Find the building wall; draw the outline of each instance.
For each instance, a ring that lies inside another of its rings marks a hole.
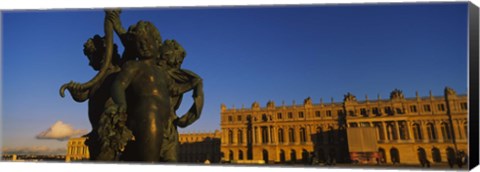
[[[67,147],[67,151],[65,160],[68,162],[70,161],[83,160],[87,160],[90,158],[88,148],[85,144],[86,137],[81,137],[79,138],[72,138],[68,140]]]
[[[369,126],[378,128],[377,137],[379,150],[383,149],[385,153],[384,162],[392,163],[391,152],[397,150],[399,163],[410,164],[419,164],[417,152],[420,148],[425,150],[428,159],[434,164],[436,159],[447,163],[447,148],[467,152],[467,135],[466,131],[467,119],[467,95],[457,95],[452,89],[446,88],[443,96],[437,96],[419,97],[418,92],[414,98],[405,98],[400,90],[392,91],[389,99],[383,99],[379,97],[375,100],[370,100],[366,96],[364,101],[357,101],[356,97],[349,93],[344,96],[343,102],[335,102],[325,103],[321,99],[319,104],[313,104],[310,98],[305,99],[303,104],[281,105],[277,107],[273,101],[269,101],[265,107],[260,107],[259,102],[254,102],[250,108],[228,109],[222,103],[221,110],[221,145],[222,159],[227,161],[234,160],[250,159],[257,160],[268,159],[269,163],[287,162],[292,161],[292,152],[294,152],[297,162],[301,162],[302,156],[312,153],[320,159],[335,158],[337,162],[348,161],[349,157],[348,150],[348,144],[356,144],[353,142],[347,143],[346,138],[345,127]],[[434,158],[431,152],[434,148],[438,149],[440,158]],[[416,126],[420,134],[413,132]],[[291,140],[290,131],[294,133]],[[269,154],[267,159],[264,154]],[[246,156],[251,153],[251,157]]]
[[[202,163],[208,159],[211,163],[219,162],[221,154],[220,153],[220,142],[221,136],[219,131],[216,131],[212,133],[185,133],[179,134],[180,149],[179,156],[179,162],[190,162],[195,163],[199,162]]]

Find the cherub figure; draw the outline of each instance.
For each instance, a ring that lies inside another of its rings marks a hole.
[[[202,79],[198,75],[191,71],[180,68],[183,61],[186,56],[186,52],[180,44],[174,40],[165,40],[161,48],[161,53],[158,65],[167,69],[169,80],[169,88],[171,96],[170,98],[171,108],[171,113],[165,128],[164,142],[161,146],[161,161],[172,162],[176,162],[178,159],[178,155],[179,147],[177,126],[183,128],[188,126],[194,122],[200,117],[204,102],[203,83]],[[193,90],[193,95],[194,102],[188,112],[180,117],[176,116],[176,111],[180,106],[184,93]]]
[[[104,108],[112,105],[113,103],[110,93],[110,88],[115,77],[120,70],[119,64],[120,60],[116,45],[114,45],[111,62],[107,69],[106,73],[91,87],[87,89],[83,88],[80,83],[71,82],[70,87],[67,88],[70,92],[73,99],[78,102],[83,102],[88,100],[88,117],[92,128],[91,132],[83,137],[87,137],[86,144],[88,146],[91,160],[96,160],[100,152],[100,143],[98,131],[101,114],[104,112]],[[99,35],[95,35],[94,37],[89,39],[85,42],[83,52],[89,60],[89,64],[95,71],[99,71],[104,61],[103,59],[105,51],[104,41],[104,37],[100,37]]]
[[[139,21],[138,23],[130,27],[127,33],[128,45],[131,50],[134,57],[138,57],[138,60],[129,60],[124,63],[111,88],[112,95],[115,105],[107,109],[107,112],[113,114],[127,114],[126,127],[130,129],[136,139],[127,144],[119,160],[132,161],[157,162],[160,160],[160,152],[162,143],[164,138],[164,129],[167,124],[168,118],[171,113],[170,102],[170,93],[168,85],[168,75],[166,70],[157,65],[157,61],[159,56],[159,46],[157,40],[160,39],[154,32],[158,32],[156,28],[152,23],[144,21]]]

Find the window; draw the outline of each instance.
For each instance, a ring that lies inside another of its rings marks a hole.
[[[277,119],[282,119],[282,113],[277,113]]]
[[[343,110],[337,110],[337,115],[340,116],[343,114]]]
[[[238,133],[238,137],[237,135],[238,139],[237,137],[238,143],[242,144],[243,142],[243,134],[242,130],[239,130]]]
[[[433,124],[432,123],[428,123],[427,126],[428,138],[431,140],[435,140],[437,139],[435,129]]]
[[[464,133],[467,139],[468,137],[468,123],[466,122],[465,121],[463,125],[464,129]]]
[[[279,129],[278,132],[278,139],[279,143],[284,143],[284,134],[283,129]]]
[[[377,128],[377,133],[379,137],[378,139],[381,140],[385,140],[385,138],[384,134],[383,129],[380,123],[376,123],[378,124],[375,124],[376,130]]]
[[[304,112],[300,112],[298,113],[299,117],[300,118],[304,118]]]
[[[301,143],[305,143],[306,141],[306,133],[304,128],[300,128],[300,141]]]
[[[411,105],[410,107],[410,111],[413,112],[417,112],[417,109],[415,105]]]
[[[233,133],[230,129],[228,132],[228,137],[229,135],[228,139],[229,137],[229,142],[227,143],[233,144]]]
[[[360,111],[361,111],[361,115],[366,116],[367,114],[367,112],[365,108],[361,108]]]
[[[385,107],[384,109],[385,113],[390,114],[392,114],[392,111],[391,107]]]
[[[320,117],[321,115],[320,111],[315,111],[315,115],[316,117]]]
[[[237,121],[242,121],[242,116],[238,115],[237,117]]]
[[[292,112],[288,112],[288,117],[289,119],[293,118],[293,113]]]
[[[376,107],[375,106],[372,110],[373,114],[379,115],[379,109]]]
[[[444,140],[449,140],[453,138],[451,138],[450,125],[447,123],[442,123],[441,125],[442,135]]]
[[[264,143],[264,144],[269,142],[268,135],[268,129],[267,127],[263,127],[261,128],[262,136],[262,143]]]
[[[316,132],[317,130],[316,137],[316,142],[318,143],[322,143],[323,141],[323,129],[321,127],[317,127]]]
[[[431,105],[424,105],[424,111],[426,112],[430,112],[431,111],[430,106]]]
[[[329,117],[331,117],[331,110],[327,110],[326,112],[326,116]]]
[[[438,104],[437,106],[439,111],[445,111],[445,105],[443,104]]]
[[[406,140],[408,139],[406,123],[404,121],[400,122],[399,123],[398,128],[399,126],[399,131],[400,139],[402,140]]]
[[[461,103],[460,105],[462,110],[467,110],[468,108],[467,103]]]
[[[358,124],[356,123],[350,123],[350,127],[354,128],[358,127]]]
[[[414,139],[417,140],[421,140],[423,139],[422,135],[422,131],[420,127],[420,125],[415,123],[414,125],[413,123],[413,129]]]
[[[292,128],[290,128],[288,133],[289,135],[289,143],[294,143],[295,141],[294,129]]]
[[[233,120],[232,116],[228,116],[228,121],[230,122],[234,121]]]

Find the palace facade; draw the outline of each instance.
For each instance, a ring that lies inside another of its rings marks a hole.
[[[179,134],[179,141],[180,145],[179,156],[179,162],[196,163],[203,163],[207,160],[212,163],[217,163],[221,161],[220,145],[221,135],[220,131],[216,130],[215,132],[211,133],[207,132],[189,133],[185,133]]]
[[[82,160],[87,160],[90,158],[89,153],[88,146],[85,145],[85,143],[86,137],[81,137],[77,138],[71,138],[68,140],[67,147],[67,151],[66,156],[65,158],[66,162]]]
[[[347,140],[346,127],[375,127],[376,133],[379,161],[385,163],[420,164],[419,157],[426,157],[431,163],[444,163],[457,152],[463,151],[468,154],[467,149],[468,101],[466,95],[457,95],[453,89],[446,88],[442,96],[434,96],[420,97],[417,92],[415,97],[405,98],[402,92],[397,89],[391,92],[389,99],[381,99],[369,100],[367,96],[364,101],[358,101],[354,95],[350,93],[344,96],[343,102],[336,102],[324,103],[321,99],[319,104],[313,104],[311,98],[305,99],[302,105],[284,105],[276,106],[274,102],[270,101],[262,108],[258,102],[253,103],[251,108],[227,109],[225,105],[221,104],[221,150],[224,160],[228,161],[249,160],[264,160],[268,163],[290,163],[307,162],[309,157],[314,156],[323,161],[349,162],[350,158],[347,144],[355,144],[355,140]]]

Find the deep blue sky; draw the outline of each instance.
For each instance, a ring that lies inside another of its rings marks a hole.
[[[445,86],[449,86],[462,94],[467,92],[467,3],[443,3],[439,4],[367,5],[292,6],[288,7],[194,8],[124,9],[121,18],[125,28],[141,20],[148,20],[156,25],[164,39],[177,39],[188,52],[183,67],[196,72],[204,78],[205,105],[202,117],[193,125],[183,131],[212,131],[219,128],[220,104],[224,103],[229,107],[251,106],[252,102],[259,101],[263,107],[269,99],[280,105],[283,100],[289,105],[294,100],[300,104],[309,95],[317,104],[321,98],[328,102],[332,96],[338,102],[350,91],[362,101],[366,95],[375,99],[379,93],[385,99],[394,88],[402,89],[406,97],[415,97],[415,90],[425,97],[431,89],[435,95],[442,95]],[[87,103],[76,103],[69,96],[62,98],[58,95],[59,86],[71,80],[85,82],[95,75],[82,51],[83,43],[95,34],[103,34],[104,11],[99,10],[38,11],[8,11],[3,13],[3,52],[2,56],[3,90],[2,126],[4,147],[44,145],[55,147],[65,147],[66,142],[36,140],[35,135],[45,130],[58,120],[70,124],[77,129],[90,129],[87,116]],[[180,114],[191,104],[190,94],[185,97]]]

